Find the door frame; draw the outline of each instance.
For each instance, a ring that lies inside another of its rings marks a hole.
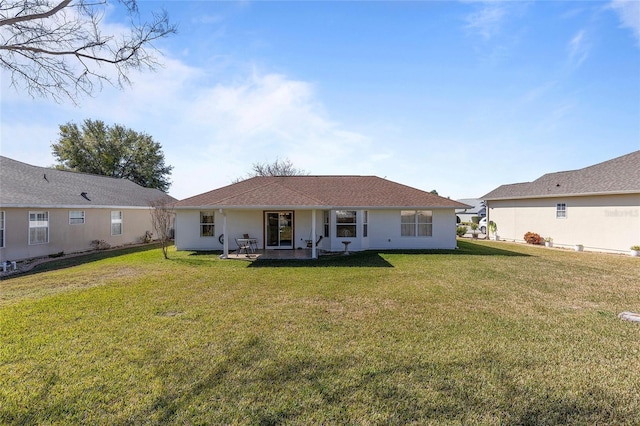
[[[263,210],[264,236],[264,243],[265,249],[281,249],[285,250],[294,249],[295,233],[295,210]],[[280,232],[278,232],[278,245],[269,245],[269,233],[268,214],[278,214],[278,220],[281,214],[291,213],[291,233],[290,244],[283,246],[280,242]]]

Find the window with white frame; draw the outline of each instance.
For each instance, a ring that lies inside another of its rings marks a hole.
[[[401,237],[431,237],[433,232],[433,226],[432,211],[424,210],[409,210],[405,211],[401,211]]]
[[[566,218],[567,216],[567,208],[566,203],[557,203],[556,206],[556,218]]]
[[[45,244],[49,242],[49,211],[36,211],[34,212],[29,212],[29,245],[41,244]]]
[[[363,211],[363,220],[362,218],[363,226],[363,237],[368,237],[368,211]]]
[[[76,211],[72,210],[70,211],[69,212],[69,224],[71,225],[84,224],[85,222],[85,212],[83,211]]]
[[[114,236],[122,235],[123,231],[123,216],[122,211],[111,211],[111,235]]]
[[[328,238],[330,237],[330,211],[326,210],[323,213],[323,237]]]
[[[348,210],[337,210],[336,213],[336,235],[339,237],[356,237],[357,235],[356,231],[357,225],[357,212]]]
[[[4,247],[5,245],[5,213],[4,211],[0,211],[0,248]]]
[[[214,211],[200,211],[200,237],[215,237]]]

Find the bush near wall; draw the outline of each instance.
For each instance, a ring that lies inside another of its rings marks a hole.
[[[538,245],[543,244],[544,239],[538,234],[536,233],[531,232],[527,232],[524,236],[525,241],[530,244]]]

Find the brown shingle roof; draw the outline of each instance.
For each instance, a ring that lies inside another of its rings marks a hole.
[[[362,207],[371,208],[375,207],[452,208],[462,208],[469,207],[464,204],[424,191],[374,176],[278,176],[274,177],[255,177],[179,201],[175,208],[218,207],[281,207],[332,208]]]
[[[640,151],[636,151],[620,157],[578,170],[558,172],[546,174],[532,182],[503,185],[483,196],[482,199],[487,200],[546,197],[559,196],[567,196],[607,194],[640,193]]]

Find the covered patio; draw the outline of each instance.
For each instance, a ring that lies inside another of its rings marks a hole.
[[[238,250],[230,252],[229,253],[226,258],[228,259],[241,260],[248,260],[252,261],[260,259],[263,260],[309,260],[314,259],[311,249],[278,250],[268,249],[258,249],[253,252],[249,251],[249,253],[241,252]]]

